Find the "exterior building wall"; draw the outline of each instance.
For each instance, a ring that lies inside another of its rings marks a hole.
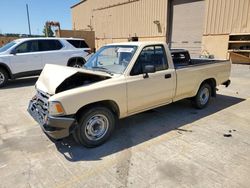
[[[169,25],[169,7],[168,7],[170,0],[111,0],[107,1],[101,0],[83,0],[82,2],[72,7],[72,19],[73,29],[80,30],[91,30],[95,31],[96,43],[96,48],[98,48],[106,43],[127,41],[129,37],[137,36],[141,40],[153,40],[168,41]],[[216,58],[225,59],[229,58],[227,51],[229,36],[230,33],[250,33],[250,0],[205,0],[206,5],[205,10],[204,29],[201,46],[202,48],[201,54],[205,55],[207,54],[212,55]],[[194,0],[190,0],[192,3]]]
[[[72,8],[73,28],[77,29],[94,30],[96,37],[96,46],[97,48],[104,44],[117,41],[127,41],[129,37],[137,36],[140,40],[144,40],[146,38],[152,40],[162,40],[166,41],[167,25],[167,0],[110,0],[107,4],[107,1],[99,0],[88,0]]]
[[[72,16],[72,26],[73,30],[90,30],[90,27],[89,29],[88,25],[92,25],[91,21],[92,19],[93,14],[93,10],[95,6],[95,2],[96,3],[98,2],[95,0],[85,0],[87,1],[83,1],[72,7],[71,6]]]
[[[105,38],[107,39],[100,39],[96,40],[96,47],[97,49],[101,47],[106,44],[113,43],[124,42],[128,42],[128,39],[126,38],[119,38],[109,39]],[[142,37],[141,36],[140,41],[166,41],[166,37],[165,36],[163,37]]]
[[[204,34],[207,35],[225,34],[234,33],[249,33],[250,31],[250,0],[206,0],[206,10],[205,29]]]
[[[213,55],[216,59],[228,59],[229,57],[227,50],[228,52],[228,45],[229,35],[227,34],[223,34],[225,35],[211,35],[203,36],[202,39],[202,50],[201,54],[205,56]]]
[[[227,51],[228,50],[229,34],[232,33],[250,33],[250,0],[206,0],[206,9],[205,28],[203,36],[202,52],[209,52],[209,54],[214,55],[215,58],[228,59],[229,55]]]

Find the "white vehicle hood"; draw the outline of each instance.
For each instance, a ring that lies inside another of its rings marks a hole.
[[[98,71],[93,71],[79,68],[75,68],[63,66],[58,65],[46,64],[42,72],[39,77],[38,81],[36,83],[36,87],[37,89],[50,95],[52,95],[56,93],[56,89],[68,78],[78,73],[91,76],[95,75],[98,77],[111,78],[112,76],[107,73]]]

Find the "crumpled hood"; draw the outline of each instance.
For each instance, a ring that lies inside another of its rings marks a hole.
[[[98,71],[93,71],[84,69],[69,67],[51,64],[46,64],[42,72],[39,77],[38,81],[36,83],[36,88],[50,95],[52,95],[56,93],[56,90],[58,86],[62,83],[68,78],[78,73],[83,74],[90,75],[94,75],[106,77],[111,77],[109,78],[113,77],[107,73]]]

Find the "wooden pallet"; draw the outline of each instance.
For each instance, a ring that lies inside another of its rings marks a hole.
[[[229,52],[232,63],[249,64],[250,64],[250,33],[241,33],[239,34],[231,34],[229,35],[228,52]]]
[[[250,66],[250,57],[248,57],[244,55],[242,55],[236,52],[230,52],[230,58],[232,62],[232,63],[239,64],[249,64]]]

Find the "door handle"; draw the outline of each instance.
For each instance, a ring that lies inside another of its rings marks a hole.
[[[171,78],[171,74],[165,74],[165,79]]]

